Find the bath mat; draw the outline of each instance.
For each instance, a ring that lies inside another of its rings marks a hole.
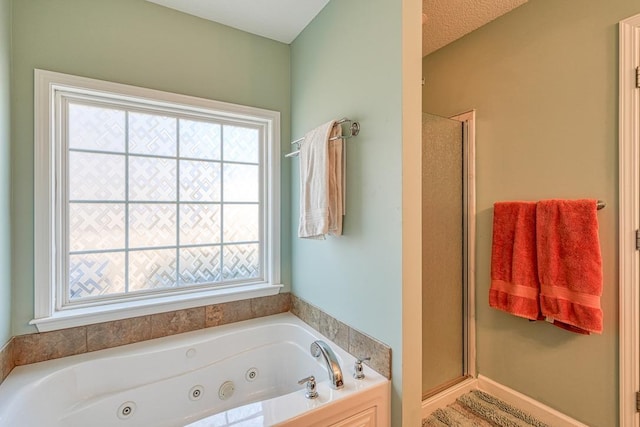
[[[422,421],[422,427],[461,427],[465,426],[484,427],[550,427],[529,414],[505,402],[479,390],[475,390],[461,396],[453,403],[444,408],[438,409]]]

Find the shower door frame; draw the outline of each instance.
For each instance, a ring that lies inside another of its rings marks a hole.
[[[463,126],[463,192],[464,196],[463,205],[463,234],[464,238],[463,249],[464,253],[463,260],[463,283],[465,284],[463,294],[463,346],[464,352],[463,357],[464,377],[475,379],[477,375],[476,367],[475,296],[475,253],[476,209],[475,162],[475,109],[449,118],[461,122]]]

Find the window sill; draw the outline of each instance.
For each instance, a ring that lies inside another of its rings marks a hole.
[[[274,295],[278,294],[283,285],[263,284],[219,289],[194,294],[174,295],[155,299],[136,301],[131,301],[94,307],[70,309],[56,312],[48,317],[34,319],[28,323],[37,327],[39,333],[74,327],[148,315],[215,304]]]

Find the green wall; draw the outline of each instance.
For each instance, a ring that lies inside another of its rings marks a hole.
[[[425,58],[423,71],[425,78],[423,111],[446,116],[477,108],[477,352],[479,373],[534,398],[591,426],[610,427],[618,424],[618,324],[617,189],[618,21],[640,12],[638,0],[531,0],[523,6]],[[581,336],[572,334],[543,322],[532,323],[488,307],[493,202],[504,200],[538,200],[544,198],[582,198],[597,198],[607,201],[607,207],[598,213],[604,274],[604,331],[603,335]]]
[[[290,47],[286,45],[168,9],[143,0],[18,0],[13,2],[13,67],[12,86],[13,142],[12,146],[13,234],[14,249],[13,268],[13,333],[17,335],[35,331],[26,324],[33,318],[33,69],[37,68],[280,111],[283,147],[283,152],[288,152],[290,136]],[[283,161],[282,182],[282,274],[284,283],[290,283],[289,182],[290,164]],[[4,181],[0,178],[0,232],[4,230]],[[0,244],[0,272],[3,261],[4,246]],[[0,150],[5,151],[3,139]],[[0,284],[7,282],[0,276]]]
[[[402,337],[401,305],[402,291],[402,225],[401,221],[402,183],[402,135],[401,2],[390,0],[372,2],[365,0],[340,0],[330,2],[292,44],[292,138],[299,138],[309,130],[329,120],[345,116],[359,120],[362,128],[359,136],[346,142],[347,159],[346,174],[346,215],[344,219],[344,235],[323,240],[305,240],[297,238],[299,195],[298,159],[289,160],[294,168],[292,172],[292,287],[293,293],[340,320],[392,346],[393,373],[392,408],[395,425],[400,425]]]
[[[11,0],[0,0],[0,348],[11,338],[11,249],[10,204],[11,199],[10,176],[11,165],[10,152],[10,121],[11,117],[10,109],[11,37]]]

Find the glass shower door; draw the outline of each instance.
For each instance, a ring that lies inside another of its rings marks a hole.
[[[423,397],[431,396],[465,378],[466,373],[465,362],[465,248],[464,157],[463,122],[424,113],[422,119],[422,184],[423,234],[422,238],[423,260],[423,306],[422,310],[423,320],[423,372],[422,385]]]

